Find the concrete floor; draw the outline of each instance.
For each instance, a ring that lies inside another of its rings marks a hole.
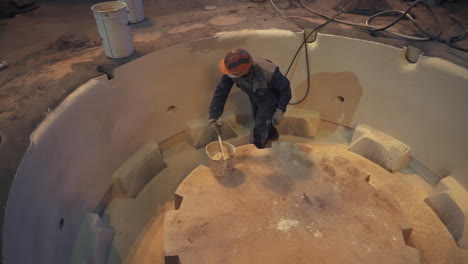
[[[0,25],[0,60],[7,60],[11,67],[0,72],[0,205],[5,205],[10,185],[23,154],[29,143],[29,136],[39,122],[69,94],[81,84],[92,78],[102,74],[96,71],[96,65],[103,65],[112,68],[156,50],[187,41],[212,36],[218,32],[245,29],[260,29],[273,28],[299,30],[295,26],[287,22],[276,14],[268,3],[254,3],[250,1],[219,0],[213,1],[166,0],[162,1],[144,0],[146,21],[131,26],[136,50],[135,54],[126,59],[110,60],[104,56],[101,46],[97,45],[98,37],[95,23],[90,10],[93,1],[42,1],[39,9],[31,13],[20,15],[4,24]],[[424,50],[426,55],[442,57],[461,65],[468,66],[468,54],[451,49],[440,43],[410,43]],[[322,32],[367,39],[397,46],[407,45],[406,41],[386,37],[378,38],[371,37],[367,33],[336,24],[329,24]],[[305,26],[312,27],[323,22],[291,2],[278,0],[280,7],[287,9],[288,14],[302,17],[301,21]],[[447,34],[457,32],[447,15],[453,13],[468,22],[468,9],[456,9],[448,7],[435,10],[448,30]],[[306,1],[313,7],[330,15],[336,12],[329,9],[336,1]],[[427,14],[420,10],[414,10],[418,17],[427,25],[431,24]],[[364,21],[363,16],[343,15],[344,18],[356,21]],[[204,5],[217,5],[217,9],[209,11],[204,10]],[[77,40],[85,40],[85,45],[81,47],[74,46]],[[397,7],[402,5],[398,0],[391,3]],[[459,44],[467,48],[467,40]],[[0,227],[3,221],[3,210],[0,219]],[[405,26],[398,29],[405,31]],[[70,42],[71,46],[64,45]]]

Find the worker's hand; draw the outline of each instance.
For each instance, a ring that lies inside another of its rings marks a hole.
[[[272,119],[272,123],[275,127],[276,126],[284,119],[284,114],[282,110],[281,109],[277,109],[275,113],[273,115]]]
[[[215,119],[210,119],[208,122],[208,124],[212,131],[218,135],[220,134],[220,130],[221,124],[218,120],[218,119],[213,118]]]

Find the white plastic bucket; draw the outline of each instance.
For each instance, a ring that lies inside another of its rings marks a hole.
[[[122,58],[131,55],[134,51],[128,20],[126,5],[124,2],[116,1],[109,1],[93,5],[91,8],[93,12],[105,52],[106,56],[110,58]]]
[[[131,24],[140,22],[144,20],[144,13],[142,0],[118,0],[126,3],[128,12],[128,17],[130,21]]]
[[[225,160],[222,158],[219,143],[218,141],[213,141],[206,146],[206,152],[210,159],[209,164],[212,174],[216,177],[225,177],[229,176],[232,170],[233,160],[236,148],[231,144],[226,142],[222,142],[227,152],[229,158]]]

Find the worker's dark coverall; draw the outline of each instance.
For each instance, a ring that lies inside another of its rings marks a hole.
[[[249,74],[246,76],[238,78],[231,78],[227,75],[223,75],[221,80],[217,87],[212,99],[209,111],[209,118],[212,119],[218,118],[222,115],[227,98],[233,85],[234,84],[248,95],[252,108],[252,113],[255,124],[254,125],[253,136],[255,145],[260,146],[263,148],[268,138],[270,131],[275,128],[272,125],[272,117],[277,108],[285,112],[288,104],[291,98],[291,90],[289,80],[279,71],[278,67],[268,60],[262,59],[255,59]]]

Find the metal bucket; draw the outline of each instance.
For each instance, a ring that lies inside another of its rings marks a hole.
[[[144,20],[144,16],[143,5],[142,0],[118,0],[126,3],[128,12],[128,17],[131,24],[140,22]]]
[[[233,158],[235,153],[236,147],[231,144],[223,141],[223,145],[226,149],[229,158],[224,161],[221,155],[221,152],[218,141],[213,141],[206,146],[206,152],[209,158],[210,158],[209,163],[210,168],[212,173],[215,177],[224,177],[229,176],[232,170]]]
[[[131,55],[134,51],[130,30],[128,23],[127,8],[125,2],[113,1],[109,1],[93,5],[91,8],[93,12],[95,19],[105,52],[106,56],[110,58],[122,58]]]

